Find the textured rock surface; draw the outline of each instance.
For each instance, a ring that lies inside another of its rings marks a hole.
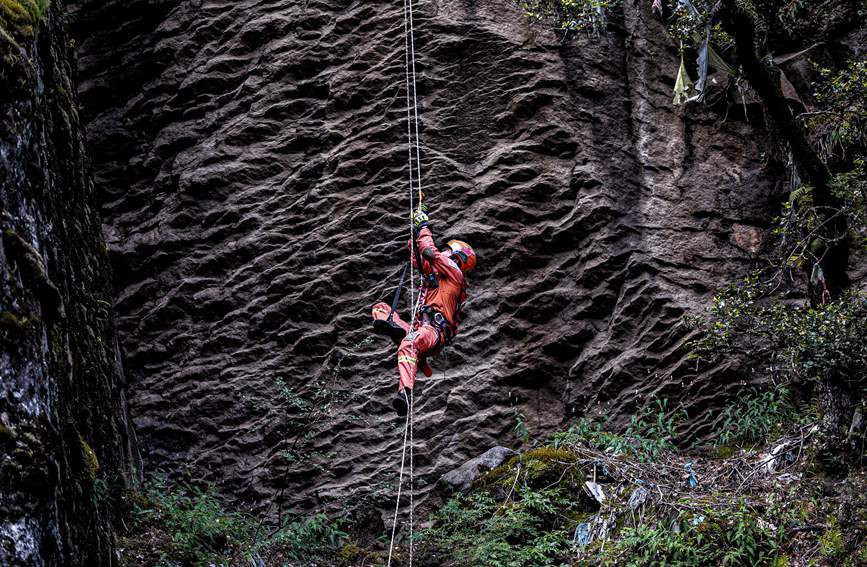
[[[399,4],[377,0],[222,0],[133,2],[82,0],[75,6],[84,80],[81,87],[114,267],[120,334],[134,390],[132,405],[147,461],[153,466],[188,467],[258,508],[382,501],[393,493],[403,430],[386,403],[396,385],[392,348],[383,341],[367,342],[369,305],[390,294],[405,248],[408,210],[402,19]],[[477,246],[479,266],[470,279],[468,315],[460,338],[417,394],[415,470],[422,486],[486,448],[511,438],[519,412],[535,435],[587,411],[620,417],[655,393],[677,397],[695,410],[715,402],[738,377],[723,369],[693,377],[685,364],[680,316],[700,311],[716,286],[744,272],[783,191],[780,174],[765,167],[761,135],[738,114],[671,107],[677,51],[646,3],[627,3],[607,34],[563,43],[560,34],[530,27],[512,3],[445,0],[419,3],[416,19],[424,178],[437,238],[459,235]]]
[[[50,9],[32,34],[25,26],[6,28],[0,18],[0,226],[3,235],[0,241],[0,566],[95,566],[112,564],[112,523],[117,515],[112,505],[127,480],[132,480],[137,454],[124,396],[124,382],[111,312],[111,276],[78,116],[73,76],[73,62],[60,10]]]
[[[514,450],[504,447],[499,446],[489,449],[484,453],[468,461],[457,468],[443,475],[440,479],[441,482],[448,486],[458,490],[465,490],[469,489],[475,479],[479,477],[483,472],[489,471],[503,463],[506,459],[517,454]]]

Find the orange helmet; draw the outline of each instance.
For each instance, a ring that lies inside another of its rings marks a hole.
[[[447,244],[453,255],[460,259],[460,265],[462,272],[466,273],[472,270],[476,264],[476,255],[473,249],[465,242],[458,240],[450,240]]]

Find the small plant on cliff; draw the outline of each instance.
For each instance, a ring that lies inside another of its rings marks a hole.
[[[604,30],[606,23],[606,12],[615,6],[619,6],[622,0],[517,0],[518,4],[531,21],[552,21],[566,33],[585,31],[598,34]]]
[[[607,421],[582,418],[572,425],[565,431],[555,433],[550,440],[555,447],[582,442],[598,449],[637,458],[641,461],[653,461],[665,451],[675,449],[674,440],[677,436],[677,427],[686,417],[686,411],[680,408],[670,412],[667,399],[662,400],[654,398],[653,402],[640,409],[638,413],[631,416],[629,424],[622,433],[614,433],[608,430]]]
[[[775,387],[763,391],[756,388],[750,388],[739,393],[719,414],[712,436],[715,446],[739,445],[767,440],[782,433],[786,425],[801,420],[802,417],[791,402],[788,389],[784,387]]]

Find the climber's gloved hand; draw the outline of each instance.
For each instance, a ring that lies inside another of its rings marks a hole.
[[[425,211],[420,208],[414,213],[413,220],[415,228],[419,230],[428,226],[429,218]]]

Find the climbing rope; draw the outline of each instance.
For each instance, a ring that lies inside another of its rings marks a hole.
[[[405,423],[403,446],[398,487],[398,492],[395,507],[394,517],[388,559],[388,566],[391,566],[397,523],[397,519],[403,482],[403,478],[407,443],[407,436],[409,428],[409,419],[407,419]],[[408,418],[410,414],[408,412]]]
[[[413,227],[413,218],[415,206],[413,194],[417,184],[418,198],[418,207],[421,208],[423,196],[421,177],[418,106],[417,102],[413,15],[412,0],[404,0],[405,72],[407,95],[407,118],[409,185],[410,250],[411,258],[415,258],[415,235]],[[408,410],[405,424],[398,486],[387,565],[391,567],[402,490],[407,448],[407,436],[409,440],[409,491],[410,495],[409,526],[409,567],[412,567],[413,555],[414,501],[414,461],[413,424],[414,405],[413,400],[413,389],[409,389]],[[414,289],[414,269],[410,261],[410,293],[411,315],[408,338],[413,339],[415,325],[419,308],[423,303],[425,290],[421,282],[417,298]],[[415,147],[415,185],[413,175],[413,139]],[[413,342],[411,356],[417,360],[417,353]],[[423,275],[422,265],[418,265],[421,278]]]

